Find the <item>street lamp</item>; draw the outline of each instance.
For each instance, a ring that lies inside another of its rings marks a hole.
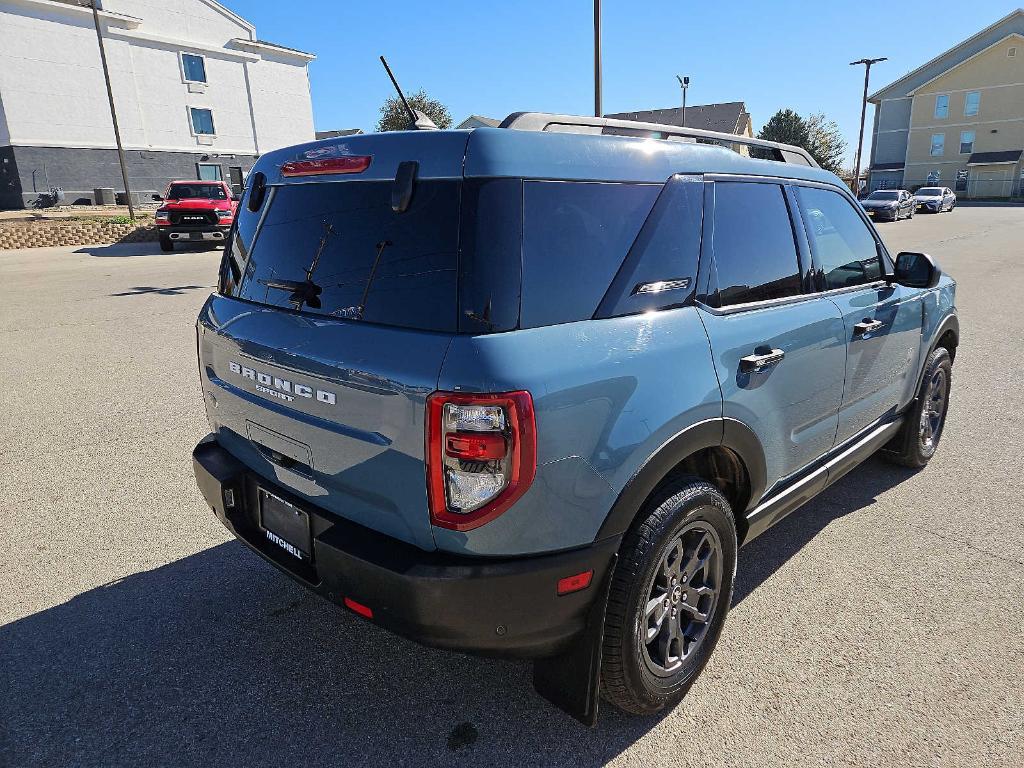
[[[686,108],[686,102],[687,90],[690,80],[689,76],[681,76],[677,74],[676,76],[682,91],[682,117],[681,126],[685,128]]]
[[[600,0],[594,0],[594,74],[595,90],[594,94],[595,104],[594,110],[595,117],[599,118],[603,116],[602,104],[602,92],[601,35],[601,5]]]
[[[853,185],[853,189],[855,196],[859,197],[860,191],[860,174],[862,150],[867,100],[870,69],[873,64],[887,60],[887,56],[878,58],[870,59],[865,58],[854,62],[850,62],[851,66],[865,64],[865,73],[859,136],[857,153],[856,153]]]

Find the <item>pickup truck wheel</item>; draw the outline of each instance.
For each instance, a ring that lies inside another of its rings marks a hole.
[[[900,432],[882,453],[895,463],[910,467],[924,467],[934,454],[942,434],[948,408],[951,383],[951,360],[948,350],[939,346],[929,356],[916,402],[907,414],[905,422]]]
[[[174,242],[169,238],[161,235],[159,242],[161,251],[165,252],[169,252],[173,251],[174,247]]]
[[[710,483],[688,477],[658,490],[646,503],[640,523],[626,535],[611,582],[606,616],[601,673],[602,696],[627,713],[650,714],[682,699],[705,666],[717,642],[731,602],[736,568],[737,540],[734,518],[727,499]]]

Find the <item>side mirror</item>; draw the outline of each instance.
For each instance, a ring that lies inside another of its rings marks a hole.
[[[240,201],[242,195],[234,194],[230,197],[232,201],[236,202]]]
[[[897,255],[892,281],[908,287],[923,288],[933,288],[938,284],[941,274],[941,270],[932,257],[926,253],[902,252]]]
[[[153,201],[158,202],[162,202],[164,199],[161,195],[157,194],[153,194],[152,197]]]

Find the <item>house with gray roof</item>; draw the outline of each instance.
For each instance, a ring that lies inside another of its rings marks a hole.
[[[743,101],[687,106],[685,127],[683,123],[681,106],[669,108],[606,114],[605,117],[643,122],[648,122],[749,136],[754,136],[752,121]]]

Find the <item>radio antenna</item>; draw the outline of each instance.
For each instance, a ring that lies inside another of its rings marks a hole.
[[[410,129],[414,130],[433,129],[437,130],[437,126],[424,113],[413,109],[406,98],[384,56],[382,54],[379,58],[385,69],[410,119]]]

